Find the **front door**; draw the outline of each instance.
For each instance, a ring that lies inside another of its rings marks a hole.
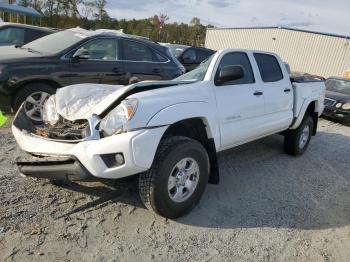
[[[216,77],[222,67],[230,65],[239,65],[243,68],[244,74],[243,78],[229,82],[219,86],[215,86],[216,100],[220,122],[221,144],[221,149],[229,148],[234,145],[240,144],[253,139],[262,134],[260,128],[263,123],[261,120],[264,114],[264,95],[261,89],[256,83],[253,70],[248,55],[244,52],[232,52],[224,55],[220,62],[217,70]]]

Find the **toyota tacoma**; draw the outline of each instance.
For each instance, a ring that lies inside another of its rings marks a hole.
[[[96,84],[81,84],[60,89],[45,102],[43,113],[44,122],[40,124],[32,121],[26,114],[24,108],[19,109],[12,126],[12,131],[20,147],[29,154],[17,162],[20,172],[26,176],[60,180],[82,181],[100,179],[118,179],[133,176],[139,179],[139,192],[142,200],[146,207],[160,215],[169,218],[176,218],[188,213],[199,201],[208,183],[219,183],[219,170],[216,156],[218,152],[277,133],[284,136],[284,146],[286,153],[296,156],[304,153],[312,136],[316,134],[318,119],[324,108],[325,87],[322,81],[303,81],[303,79],[291,79],[286,65],[276,54],[259,51],[225,49],[215,53],[194,70],[171,81],[146,81],[125,86],[100,85]]]

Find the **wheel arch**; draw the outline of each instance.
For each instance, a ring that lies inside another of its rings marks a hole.
[[[54,88],[55,89],[62,87],[59,83],[53,80],[47,79],[31,79],[33,80],[29,80],[21,82],[17,87],[15,91],[12,96],[11,101],[11,105],[12,109],[14,107],[14,103],[16,99],[19,92],[26,86],[32,84],[45,84],[50,86]]]
[[[319,113],[318,111],[320,107],[319,106],[319,101],[315,100],[313,100],[308,103],[304,103],[304,105],[302,108],[301,112],[300,112],[298,117],[295,118],[295,120],[290,129],[295,129],[299,127],[306,115],[308,115],[312,117],[314,124],[312,135],[316,135],[318,122]]]
[[[168,127],[164,133],[162,139],[173,136],[182,136],[190,138],[195,140],[202,144],[206,150],[208,154],[210,163],[210,168],[209,183],[215,184],[219,184],[219,172],[217,158],[216,148],[215,141],[210,130],[208,127],[208,123],[206,119],[202,117],[193,117],[191,118],[183,119],[172,124],[168,126]]]

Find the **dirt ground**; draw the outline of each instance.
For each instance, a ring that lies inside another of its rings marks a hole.
[[[218,185],[209,185],[199,205],[189,215],[174,221],[155,216],[144,208],[138,197],[135,184],[91,183],[66,185],[57,187],[43,180],[39,181],[19,176],[14,161],[21,153],[13,138],[9,127],[0,128],[0,260],[11,261],[201,261],[349,261],[350,257],[350,128],[321,119],[318,135],[312,139],[309,149],[303,156],[296,158],[283,154],[281,137],[277,135],[220,154],[219,161],[222,182]]]

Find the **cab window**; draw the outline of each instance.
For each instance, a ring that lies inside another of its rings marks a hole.
[[[254,56],[258,66],[263,82],[275,82],[283,79],[283,75],[278,60],[274,56],[266,54],[255,53]]]
[[[251,64],[248,57],[246,53],[240,52],[236,52],[232,53],[229,53],[225,55],[224,56],[221,60],[217,70],[216,77],[219,73],[222,67],[229,66],[237,65],[242,67],[243,68],[244,76],[243,78],[225,83],[225,85],[249,84],[255,82],[255,80]]]

